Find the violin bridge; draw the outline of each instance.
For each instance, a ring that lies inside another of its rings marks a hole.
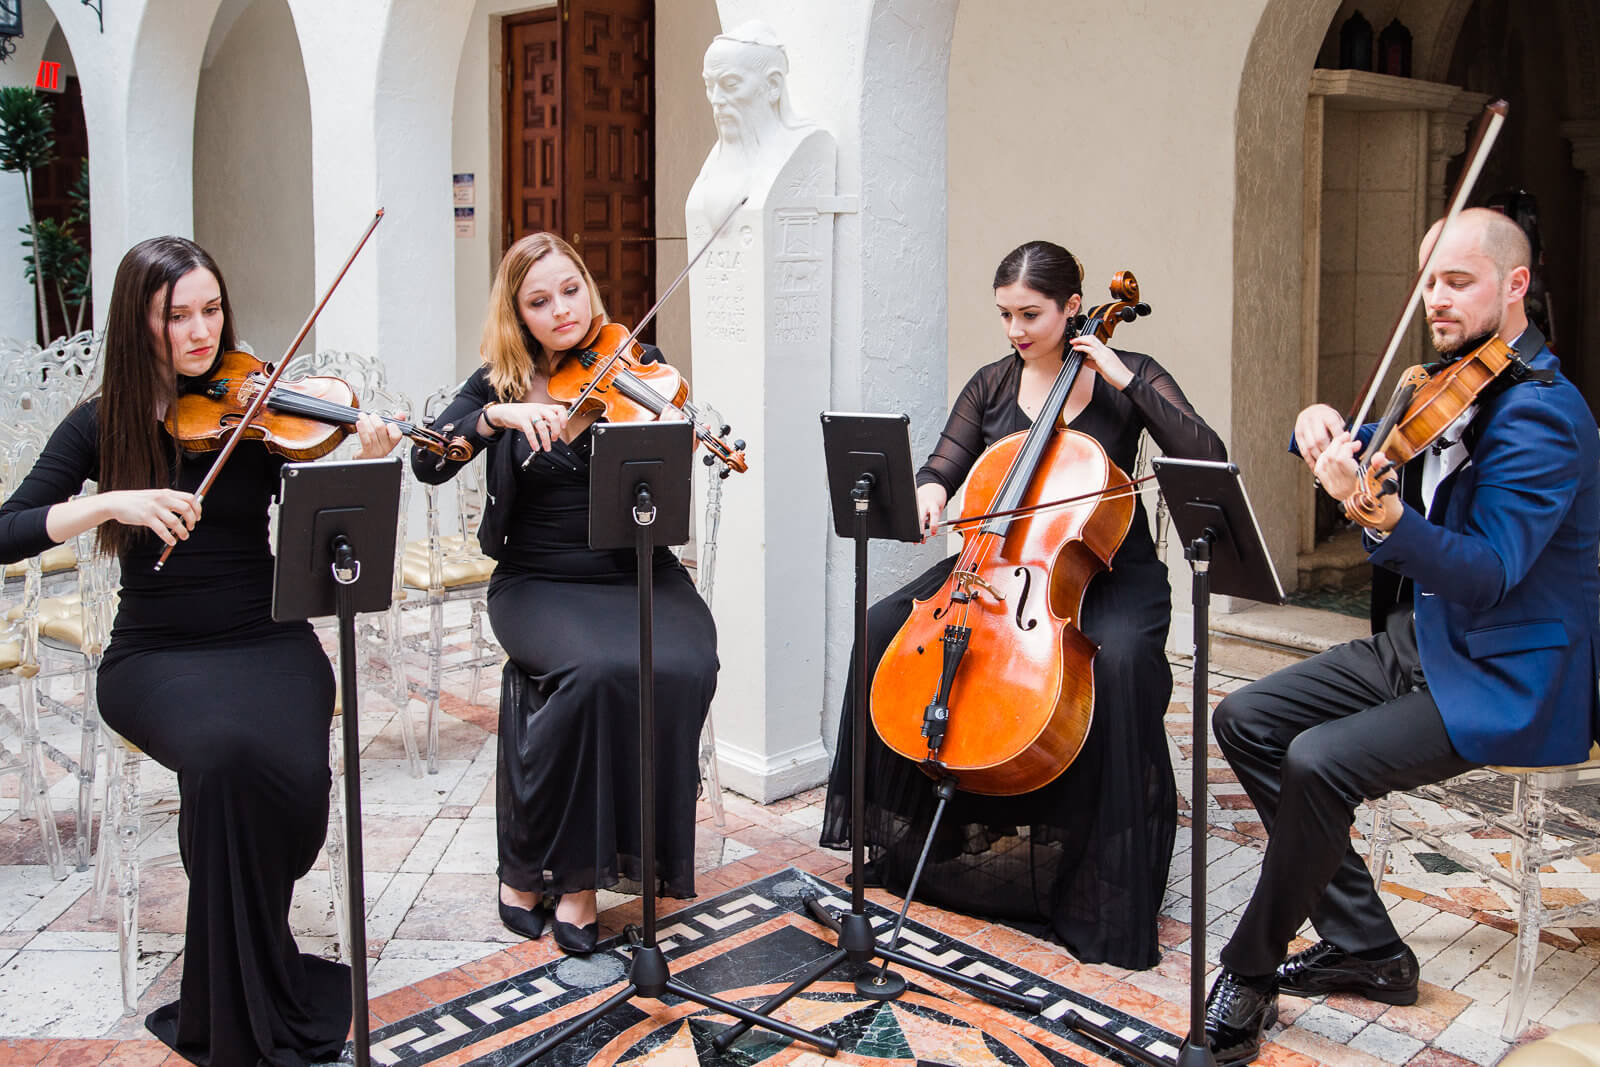
[[[976,588],[981,588],[999,602],[1005,602],[1005,595],[995,588],[978,574],[970,571],[957,570],[952,573],[960,590],[970,598],[972,591]]]

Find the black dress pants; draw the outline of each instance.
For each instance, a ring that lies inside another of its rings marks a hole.
[[[1261,816],[1269,835],[1260,880],[1235,932],[1220,955],[1223,965],[1238,974],[1257,976],[1274,972],[1302,923],[1309,917],[1321,937],[1352,953],[1376,949],[1399,939],[1369,872],[1349,836],[1359,802],[1447,778],[1477,766],[1456,754],[1422,673],[1409,613],[1391,621],[1388,632],[1345,644],[1266,677],[1226,697],[1214,711],[1214,731],[1223,752]]]

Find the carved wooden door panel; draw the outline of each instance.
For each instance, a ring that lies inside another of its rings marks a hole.
[[[566,92],[566,148],[564,154],[565,232],[594,275],[611,318],[633,327],[654,301],[653,108],[653,0],[565,0],[563,73]],[[647,327],[642,337],[651,338],[654,330]]]
[[[506,141],[504,154],[506,203],[504,246],[529,233],[548,230],[563,234],[565,227],[561,211],[562,153],[562,69],[559,46],[560,28],[554,10],[507,20],[504,29],[506,98],[504,102]]]

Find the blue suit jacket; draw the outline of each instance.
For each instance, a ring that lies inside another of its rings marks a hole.
[[[1600,636],[1600,438],[1587,404],[1570,381],[1556,372],[1553,382],[1522,381],[1489,400],[1474,422],[1470,458],[1440,484],[1426,518],[1409,507],[1386,539],[1370,547],[1370,560],[1414,580],[1417,645],[1426,678],[1456,752],[1473,762],[1536,766],[1585,760],[1592,738],[1600,738],[1600,698],[1597,694]],[[1556,370],[1559,363],[1532,326],[1515,346],[1536,370]]]

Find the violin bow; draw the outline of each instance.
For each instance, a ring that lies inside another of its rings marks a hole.
[[[973,525],[997,518],[1041,514],[1095,498],[1110,499],[1119,499],[1126,496],[1134,496],[1147,490],[1136,488],[1156,479],[1156,474],[1147,474],[1121,483],[1075,495],[1021,506],[1005,510],[961,516],[942,521],[939,525],[943,527],[955,527]]]
[[[612,355],[598,367],[590,382],[578,395],[569,406],[569,410],[576,412],[587,398],[597,389],[612,366],[630,347],[641,332],[684,280],[692,269],[732,220],[736,213],[747,203],[749,196],[745,194],[729,211],[696,253],[690,259],[654,304],[643,316]]]
[[[295,336],[265,384],[257,393],[194,494],[197,502],[201,502],[260,410],[327,303],[384,215],[384,208],[379,208],[347,259]],[[176,544],[168,544],[153,567],[156,572],[161,571]]]
[[[1463,170],[1451,195],[1448,210],[1439,231],[1412,285],[1410,294],[1391,335],[1385,352],[1361,390],[1362,401],[1347,420],[1346,430],[1353,433],[1363,424],[1377,391],[1395,356],[1409,326],[1443,241],[1444,232],[1463,209],[1505,120],[1509,106],[1505,100],[1496,100],[1486,106],[1468,154],[1468,164]]]

